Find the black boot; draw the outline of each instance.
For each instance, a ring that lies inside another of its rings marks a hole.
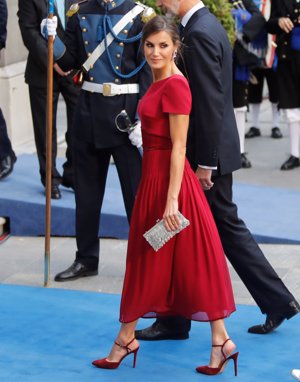
[[[261,133],[259,128],[255,127],[250,127],[249,131],[245,134],[245,138],[251,138],[259,136],[261,136]]]
[[[273,127],[271,131],[271,137],[276,139],[281,138],[282,138],[283,135],[282,134],[279,128],[277,127]]]
[[[251,163],[248,158],[247,158],[245,153],[243,153],[242,152],[241,157],[242,168],[250,168],[252,167]]]
[[[283,163],[281,167],[281,170],[288,170],[293,169],[300,166],[300,162],[299,158],[296,157],[292,155],[288,158],[288,160]]]

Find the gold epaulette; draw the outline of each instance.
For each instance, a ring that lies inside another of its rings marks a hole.
[[[142,3],[138,1],[136,1],[136,3],[144,8],[144,10],[141,17],[143,23],[146,23],[154,17],[156,16],[156,13],[153,8],[149,7]]]
[[[71,17],[72,16],[78,12],[80,8],[80,4],[85,2],[89,0],[82,0],[78,2],[71,5],[66,14],[67,17]]]

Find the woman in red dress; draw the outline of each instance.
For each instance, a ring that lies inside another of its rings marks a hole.
[[[235,311],[235,306],[230,278],[222,247],[214,221],[203,191],[197,178],[186,159],[186,144],[191,104],[191,94],[187,81],[174,63],[174,59],[180,46],[180,41],[176,26],[164,17],[156,16],[145,25],[143,33],[143,47],[145,56],[153,75],[153,83],[140,102],[139,113],[142,124],[143,146],[144,151],[143,158],[142,178],[137,194],[132,217],[128,245],[126,268],[120,312],[121,329],[108,357],[92,362],[99,368],[113,369],[118,367],[124,357],[133,353],[135,365],[139,344],[134,336],[137,320],[141,317],[145,318],[172,315],[179,315],[193,320],[210,322],[212,335],[212,350],[209,365],[197,367],[198,372],[211,375],[221,372],[229,359],[233,359],[236,371],[237,353],[233,354],[235,347],[226,330],[223,319]],[[162,217],[167,230],[176,230],[180,225],[178,210],[190,221],[190,225],[172,238],[156,253],[142,235]]]

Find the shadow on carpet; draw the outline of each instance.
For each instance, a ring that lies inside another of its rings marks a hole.
[[[190,339],[186,341],[141,342],[141,347],[137,359],[137,369],[132,368],[132,356],[127,357],[117,370],[101,370],[92,366],[90,361],[106,356],[118,331],[119,295],[114,295],[64,290],[16,286],[1,284],[0,289],[1,302],[0,319],[1,324],[0,347],[0,380],[6,382],[90,382],[98,380],[104,382],[157,382],[180,381],[184,382],[213,380],[224,381],[259,382],[279,382],[292,381],[290,369],[300,367],[299,354],[300,315],[286,322],[276,332],[263,336],[247,334],[247,327],[264,320],[256,306],[237,306],[237,311],[226,322],[229,333],[238,346],[239,355],[238,378],[234,377],[232,361],[228,364],[223,374],[216,377],[208,377],[197,374],[194,370],[196,366],[207,363],[210,350],[210,329],[208,323],[193,323]],[[144,327],[150,324],[152,320],[140,320],[139,326]]]
[[[239,215],[244,220],[259,243],[290,244],[300,244],[299,234],[300,230],[300,192],[291,190],[234,183],[234,199],[239,208]],[[13,174],[1,182],[0,205],[0,216],[10,217],[11,234],[17,236],[43,236],[45,231],[45,200],[44,191],[39,179],[37,159],[35,155],[24,154],[19,156]],[[115,166],[111,165],[109,170],[101,217],[99,236],[104,237],[111,237],[121,239],[127,239],[128,233],[128,225],[117,173]],[[52,200],[52,225],[51,232],[53,236],[75,236],[75,207],[74,194],[72,190],[62,187],[62,200]],[[58,158],[58,169],[62,166],[63,158]]]
[[[19,156],[12,175],[1,182],[0,207],[0,216],[9,217],[11,234],[15,236],[43,236],[45,231],[45,200],[44,189],[40,182],[39,176],[38,163],[37,159],[35,155],[24,154]],[[119,180],[115,166],[111,165],[109,170],[103,204],[101,218],[99,233],[103,237],[111,237],[121,239],[127,239],[128,235],[128,224],[120,188]],[[62,199],[58,200],[51,200],[52,211],[51,218],[51,234],[54,236],[75,236],[75,203],[74,192],[70,189],[61,186]],[[62,158],[57,158],[57,170],[61,170],[63,162]]]

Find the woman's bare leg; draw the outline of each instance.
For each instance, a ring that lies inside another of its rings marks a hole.
[[[223,345],[225,341],[229,338],[223,319],[212,321],[210,323],[211,327],[212,341],[212,345]],[[220,363],[224,360],[224,358],[221,351],[221,347],[212,347],[210,359],[209,367],[219,367]],[[234,351],[236,347],[234,343],[230,340],[224,345],[223,351],[227,358]]]
[[[135,330],[138,320],[128,323],[122,323],[121,326],[120,330],[117,337],[115,341],[119,344],[123,346],[127,345],[135,336]],[[115,344],[114,344],[107,358],[107,360],[113,362],[117,362],[127,353],[126,349],[123,348]],[[135,339],[128,347],[132,350],[136,349],[139,345],[138,341]]]

